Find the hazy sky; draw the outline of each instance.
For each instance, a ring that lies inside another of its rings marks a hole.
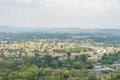
[[[26,27],[24,26],[30,27],[28,26],[39,27],[72,27],[89,28],[95,28],[106,27],[104,28],[113,27],[119,27],[120,25],[120,0],[0,0],[0,25],[4,25],[19,26]]]

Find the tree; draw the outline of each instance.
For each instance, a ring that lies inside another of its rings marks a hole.
[[[81,55],[80,59],[84,62],[88,61],[87,60],[87,56],[88,55],[85,54]]]
[[[93,69],[94,67],[95,66],[91,63],[93,62],[87,61],[87,65],[86,68],[89,69]]]
[[[88,78],[88,80],[98,80],[96,76],[92,74],[92,76],[91,74]]]
[[[109,80],[120,80],[120,72],[116,74]]]
[[[0,53],[0,58],[4,58],[5,57],[4,53]]]
[[[73,68],[76,69],[83,69],[84,67],[84,63],[82,62],[76,62],[73,64]]]
[[[41,61],[40,55],[38,50],[35,50],[35,53],[34,62],[40,69],[41,65],[41,63],[40,65]]]
[[[70,52],[67,52],[67,57],[70,58],[71,54]]]
[[[52,58],[52,56],[47,54],[44,56],[45,65],[46,64],[48,65],[46,66],[51,66]]]

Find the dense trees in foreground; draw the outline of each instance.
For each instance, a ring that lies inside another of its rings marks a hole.
[[[36,52],[34,57],[25,56],[23,57],[19,57],[11,58],[2,56],[4,59],[0,61],[0,80],[119,80],[120,78],[120,71],[112,71],[112,74],[108,73],[111,71],[102,72],[104,73],[101,75],[97,75],[97,76],[93,73],[87,71],[94,68],[93,64],[94,62],[87,59],[88,56],[84,54],[85,55],[77,56],[74,58],[69,58],[70,53],[68,51],[66,59],[60,60],[56,57],[53,57],[47,54],[43,56],[41,56],[37,53]],[[105,75],[110,76],[108,77],[104,77]]]
[[[0,80],[90,80],[91,78],[95,78],[93,79],[97,80],[96,76],[89,76],[87,69],[92,69],[93,67],[92,62],[88,61],[87,59],[87,55],[82,55],[71,59],[70,57],[69,59],[69,51],[67,54],[67,58],[63,60],[59,60],[59,58],[55,57],[53,57],[47,54],[43,56],[41,56],[37,53],[36,52],[34,57],[23,56],[25,57],[17,57],[13,58],[3,57],[5,59],[2,61],[0,61]]]

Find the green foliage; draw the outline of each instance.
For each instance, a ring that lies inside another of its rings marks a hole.
[[[113,61],[118,61],[120,58],[120,52],[116,52],[118,53],[110,54],[106,55],[108,54],[104,54],[100,61],[102,65],[103,64],[113,64],[115,62]]]
[[[98,80],[96,76],[92,74],[93,75],[89,75],[88,80]]]
[[[70,58],[71,54],[70,52],[67,52],[67,57]]]
[[[110,80],[120,80],[120,73],[118,73],[114,75]]]
[[[50,55],[45,55],[43,58],[45,62],[46,65],[47,63],[47,66],[51,66],[52,58],[52,56]]]
[[[77,47],[75,48],[69,48],[69,51],[71,53],[80,53],[82,51],[87,52],[88,51],[92,51],[94,49],[83,47]],[[64,53],[68,52],[68,50],[66,49],[55,49],[52,51],[59,53]]]
[[[0,79],[3,80],[98,80],[95,75],[91,74],[88,73],[88,69],[92,69],[93,67],[92,62],[87,60],[87,55],[83,55],[75,57],[76,58],[71,58],[62,60],[56,59],[58,58],[54,58],[48,54],[43,56],[38,55],[33,57],[30,57],[26,56],[21,58],[17,60],[11,59],[6,58],[6,59],[0,62],[0,71],[1,71],[0,75]],[[111,77],[111,79],[109,76],[108,80],[115,80],[119,80],[120,76],[120,71],[113,72],[109,71],[103,71],[103,75],[105,74],[109,75],[110,73],[114,73]],[[65,69],[65,65],[70,65],[71,69],[67,70]],[[39,63],[40,67],[38,65]],[[104,78],[106,79],[108,78]],[[45,66],[42,66],[43,65]]]
[[[66,50],[60,49],[54,49],[53,52],[62,53],[66,53]]]
[[[83,69],[84,67],[84,63],[82,62],[76,62],[73,64],[73,68],[76,69]]]
[[[84,62],[88,61],[87,60],[87,55],[85,54],[84,56],[84,54],[80,56],[80,59]]]
[[[0,58],[4,58],[5,57],[4,53],[0,53]]]

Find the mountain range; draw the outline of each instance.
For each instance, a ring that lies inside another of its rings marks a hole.
[[[74,28],[32,28],[24,27],[26,28],[21,27],[17,27],[5,26],[0,26],[0,32],[35,32],[48,33],[119,33],[120,35],[120,29],[88,29]]]

